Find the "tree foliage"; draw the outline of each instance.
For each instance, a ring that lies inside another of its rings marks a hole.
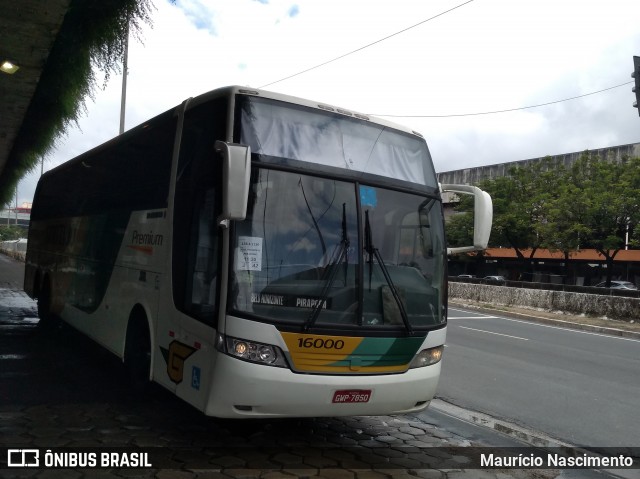
[[[533,258],[536,250],[542,248],[563,252],[567,257],[581,248],[591,248],[596,250],[606,259],[609,282],[614,258],[624,246],[640,247],[640,158],[624,158],[621,162],[608,161],[592,153],[586,152],[568,168],[550,159],[512,168],[506,176],[483,181],[479,186],[491,195],[494,207],[494,218],[490,246],[514,248],[520,258],[525,260],[525,250],[529,251],[529,258]],[[464,220],[460,219],[455,223],[448,225],[448,236],[454,238],[461,234],[458,230]]]
[[[17,240],[15,239],[25,238],[27,233],[26,229],[19,226],[11,225],[0,225],[0,241]]]

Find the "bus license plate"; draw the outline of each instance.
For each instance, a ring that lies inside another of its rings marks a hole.
[[[371,396],[371,390],[340,390],[335,392],[333,398],[332,403],[364,403],[368,402]]]

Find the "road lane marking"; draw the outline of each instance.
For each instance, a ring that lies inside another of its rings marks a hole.
[[[455,316],[453,317],[449,316],[448,319],[463,319],[461,320],[470,319],[500,319],[500,317],[496,316]]]
[[[503,319],[501,320],[516,322],[543,327],[584,334],[623,340],[635,342],[640,342],[640,340],[634,338],[630,338],[609,334],[586,331],[581,330],[568,327],[555,326],[553,325],[539,323],[534,320],[521,320],[503,317],[497,317],[497,319]],[[553,320],[556,321],[568,323],[568,321],[558,320]],[[549,318],[539,317],[542,319],[547,319]],[[534,318],[538,316],[532,316]]]
[[[478,316],[461,317],[457,317],[449,315],[448,320],[463,319],[498,319],[543,327],[568,331],[584,334],[591,335],[640,343],[640,339],[626,337],[613,334],[602,333],[582,330],[564,326],[557,326],[538,322],[535,318],[554,321],[561,323],[572,323],[569,321],[538,316],[531,314],[518,313],[525,317],[525,319],[520,319],[508,318],[504,316],[496,316],[482,315],[478,313]],[[453,311],[468,312],[464,310],[450,307],[449,312]],[[608,328],[617,331],[621,331],[621,330],[614,328]]]
[[[475,331],[480,332],[497,335],[511,338],[521,340],[527,341],[530,339],[515,336],[509,335],[478,329],[461,326],[457,326],[460,328]]]

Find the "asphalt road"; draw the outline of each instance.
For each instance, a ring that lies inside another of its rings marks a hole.
[[[15,289],[23,289],[24,271],[24,263],[14,260],[3,254],[0,254],[0,288]]]
[[[438,396],[457,405],[509,420],[572,444],[593,449],[604,447],[640,447],[640,341],[555,327],[532,322],[485,315],[457,309],[450,309],[448,335]]]

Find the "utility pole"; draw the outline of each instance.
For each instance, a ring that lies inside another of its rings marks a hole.
[[[126,98],[126,93],[128,70],[128,43],[129,31],[127,23],[126,35],[124,45],[123,70],[122,90],[121,99],[120,123],[119,130],[119,134],[122,134],[124,132],[125,120]]]
[[[640,115],[640,56],[633,56],[634,68],[633,73],[632,71],[631,77],[635,79],[635,84],[631,91],[635,93],[636,100],[633,104],[634,107],[638,109],[638,114]]]

